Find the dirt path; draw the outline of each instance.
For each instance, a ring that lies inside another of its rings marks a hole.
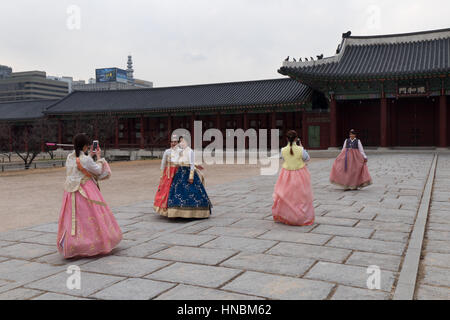
[[[58,220],[63,192],[63,184],[65,177],[65,168],[52,168],[26,171],[4,173],[0,175],[0,232],[54,221]],[[111,164],[113,175],[110,180],[101,182],[102,193],[106,201],[111,207],[125,205],[140,201],[153,199],[159,181],[160,169],[160,160],[144,160],[146,161],[120,162]],[[259,167],[249,165],[233,165],[229,166],[221,165],[205,166],[206,187],[226,182],[242,179],[259,174]]]

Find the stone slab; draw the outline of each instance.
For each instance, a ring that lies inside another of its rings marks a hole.
[[[376,290],[363,289],[339,285],[336,291],[331,299],[334,300],[340,300],[344,301],[353,300],[389,300],[389,293]]]
[[[322,245],[329,241],[333,237],[329,235],[316,234],[312,233],[305,233],[289,231],[272,230],[259,237],[261,239],[273,240],[277,241],[290,242],[310,244],[318,245]],[[317,228],[312,231],[314,232]]]
[[[333,287],[332,284],[323,282],[289,277],[279,276],[248,271],[223,287],[222,289],[244,294],[259,296],[271,299],[294,300],[325,300]]]
[[[20,259],[29,260],[53,253],[57,251],[56,246],[51,246],[36,244],[24,243],[20,243],[11,246],[0,248],[0,256],[13,258],[16,259]]]
[[[221,236],[216,239],[202,246],[208,248],[213,248],[228,249],[238,251],[258,253],[262,253],[271,248],[278,242],[270,240],[254,239],[249,238],[233,237]]]
[[[155,300],[198,300],[261,300],[261,298],[256,297],[252,296],[233,293],[221,290],[184,285],[181,284],[156,298]]]
[[[90,273],[81,271],[81,289],[79,290],[75,289],[71,290],[66,287],[67,280],[70,275],[65,272],[60,273],[52,276],[26,285],[27,288],[30,288],[45,291],[83,297],[87,297],[92,294],[124,279],[123,277]]]
[[[108,256],[86,264],[81,267],[82,271],[92,272],[119,276],[136,277],[142,277],[166,266],[170,264],[170,262],[161,261],[152,259],[145,259],[132,257],[112,256]]]
[[[305,258],[328,261],[343,263],[350,254],[352,250],[332,248],[321,246],[308,245],[304,244],[286,243],[280,243],[267,252],[267,254],[277,255],[291,257],[296,257]]]
[[[240,253],[240,254],[227,260],[220,265],[237,269],[258,271],[260,272],[299,277],[301,276],[314,264],[315,260],[311,259],[291,257],[285,257],[266,254],[262,254]]]
[[[242,271],[222,267],[198,265],[183,263],[175,263],[146,277],[146,278],[155,280],[201,286],[206,287],[217,288],[224,284],[241,273]]]
[[[349,259],[346,262],[346,264],[351,265],[366,267],[373,265],[379,266],[383,270],[388,270],[396,272],[399,271],[401,261],[401,257],[399,256],[372,253],[362,252],[353,252]]]
[[[359,251],[379,253],[384,254],[388,254],[401,256],[405,249],[405,244],[397,242],[392,242],[369,239],[347,237],[343,237],[337,236],[330,241],[326,246],[332,247],[341,248]]]
[[[367,282],[369,275],[367,272],[367,268],[347,265],[338,264],[319,261],[303,278],[330,282],[367,289]],[[393,286],[395,279],[395,274],[389,271],[385,271],[381,270],[381,290],[388,292],[390,292]]]
[[[220,249],[206,248],[188,247],[182,246],[175,246],[159,252],[149,257],[151,258],[174,261],[203,264],[210,265],[216,265],[230,257],[236,254],[237,252],[233,250]]]
[[[152,299],[164,292],[175,286],[175,284],[171,284],[164,282],[150,280],[146,279],[130,278],[117,283],[90,296],[100,299],[107,300],[147,300]]]

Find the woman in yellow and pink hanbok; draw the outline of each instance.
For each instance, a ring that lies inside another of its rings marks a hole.
[[[273,201],[272,212],[274,221],[282,222],[289,225],[300,226],[313,225],[315,216],[313,202],[313,194],[311,184],[311,178],[305,162],[309,161],[310,157],[304,148],[296,144],[297,133],[292,130],[287,133],[288,145],[281,150],[284,161],[279,177],[276,183],[273,195]]]
[[[85,155],[91,143],[85,134],[79,134],[74,137],[74,145],[75,151],[68,155],[66,163],[66,178],[62,206],[58,225],[57,244],[58,251],[66,258],[79,257],[86,257],[109,253],[122,240],[122,233],[110,209],[104,200],[97,183],[97,179],[107,178],[110,174],[110,169],[105,159],[101,159],[95,162],[91,156]],[[100,158],[100,149],[95,154]]]

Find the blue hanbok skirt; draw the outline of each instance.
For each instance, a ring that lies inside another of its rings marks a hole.
[[[173,179],[168,198],[168,207],[167,216],[170,218],[208,218],[210,215],[212,206],[203,184],[197,172],[194,173],[193,184],[189,184],[190,167],[184,166],[180,166],[177,171]]]

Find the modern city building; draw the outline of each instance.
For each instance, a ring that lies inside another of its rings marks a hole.
[[[58,99],[63,97],[68,94],[69,90],[68,82],[58,81],[60,80],[47,79],[45,71],[27,71],[25,72],[11,72],[9,77],[0,80],[0,102],[45,99]]]
[[[7,66],[1,65],[0,66],[0,80],[3,79],[9,78],[10,77],[12,72],[12,68]]]
[[[195,136],[193,129],[194,121],[202,121],[203,131],[212,128],[220,129],[225,134],[227,129],[280,129],[280,144],[284,143],[284,136],[287,130],[293,129],[299,132],[303,145],[309,149],[340,148],[350,129],[355,129],[366,146],[386,148],[413,147],[446,148],[450,146],[449,110],[450,80],[450,29],[403,34],[357,37],[345,32],[335,55],[325,58],[321,55],[307,61],[284,61],[278,72],[289,77],[277,79],[211,84],[125,90],[93,91],[75,91],[58,101],[50,102],[41,115],[58,122],[58,143],[69,143],[73,135],[82,123],[91,123],[94,128],[101,119],[108,119],[108,125],[114,132],[105,144],[115,149],[142,149],[167,147],[172,129],[185,128]],[[18,126],[14,121],[3,118],[0,112],[0,121],[9,121],[11,126]]]

